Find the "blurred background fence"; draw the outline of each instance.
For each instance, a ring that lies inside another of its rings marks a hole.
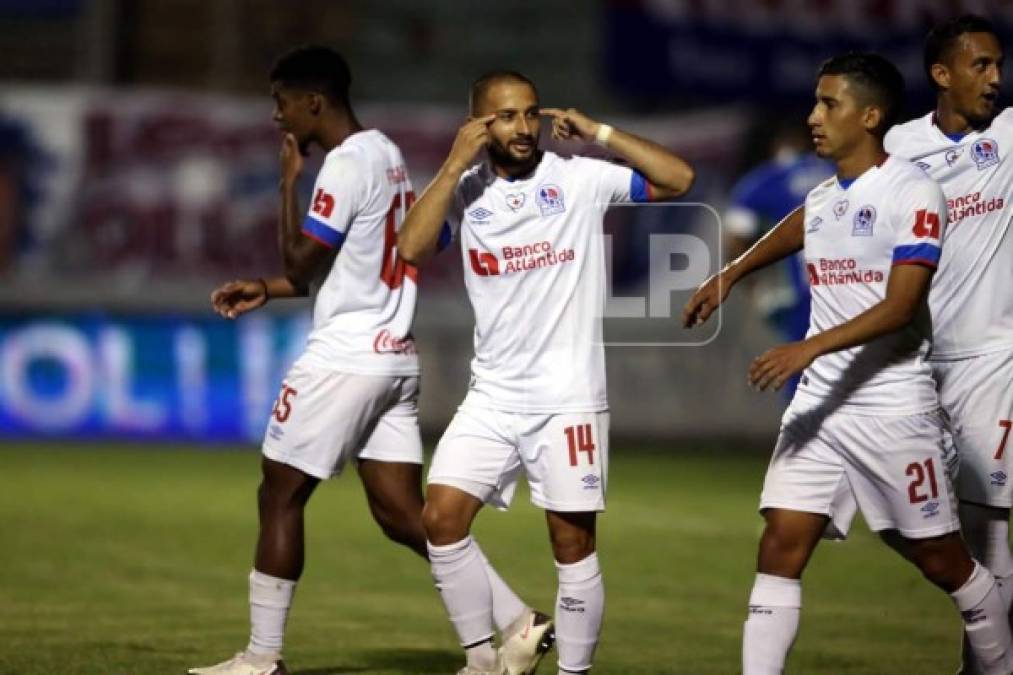
[[[926,111],[933,101],[921,69],[921,40],[931,24],[965,10],[983,13],[1013,33],[1013,2],[904,0],[618,0],[578,3],[550,0],[495,3],[301,0],[0,0],[0,338],[0,434],[9,437],[149,438],[212,441],[258,441],[283,371],[302,347],[308,323],[307,304],[278,302],[234,324],[212,316],[206,299],[214,285],[229,278],[268,275],[280,270],[276,246],[278,133],[271,122],[266,73],[277,55],[299,44],[322,43],[344,51],[354,72],[353,100],[361,120],[399,142],[419,192],[439,166],[464,115],[468,84],[489,68],[511,67],[533,77],[545,104],[575,107],[666,144],[697,164],[700,180],[687,200],[710,207],[630,211],[611,219],[613,295],[646,297],[650,273],[643,241],[653,234],[689,234],[707,243],[707,272],[715,271],[723,258],[719,221],[735,179],[767,154],[776,120],[793,119],[802,129],[818,63],[849,48],[875,49],[895,59],[909,80],[911,116]],[[608,360],[614,433],[642,439],[765,438],[776,430],[781,398],[749,392],[744,373],[750,359],[778,339],[746,291],[727,306],[719,331],[698,347],[609,347]],[[424,271],[416,334],[424,364],[423,427],[432,434],[440,430],[465,392],[473,319],[463,290],[459,256],[447,253]],[[683,339],[676,316],[687,289],[672,292],[670,316],[640,326],[658,341]],[[613,332],[627,340],[638,329],[616,325]],[[307,168],[307,191],[320,153]]]

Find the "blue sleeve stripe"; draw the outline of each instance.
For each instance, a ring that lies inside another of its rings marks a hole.
[[[449,223],[445,221],[441,229],[437,244],[437,250],[441,251],[448,247],[452,241],[453,237],[452,229]]]
[[[647,179],[639,172],[635,170],[632,173],[630,183],[630,193],[631,201],[637,203],[645,203],[651,201],[650,188]]]
[[[311,216],[307,216],[304,221],[301,233],[330,248],[339,248],[342,244],[345,238],[344,234],[338,231],[321,221],[316,219]]]
[[[921,263],[934,265],[938,265],[941,254],[941,249],[937,246],[930,244],[916,244],[914,245],[906,245],[895,247],[893,254],[893,264],[916,263]]]

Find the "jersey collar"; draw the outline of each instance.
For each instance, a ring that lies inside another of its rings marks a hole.
[[[875,173],[889,161],[892,156],[888,154],[882,161],[875,165],[874,165],[858,176],[854,178],[842,179],[835,174],[834,179],[839,190],[846,191],[853,185],[867,176]]]

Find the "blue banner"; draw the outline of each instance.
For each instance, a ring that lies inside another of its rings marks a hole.
[[[923,43],[931,26],[963,11],[980,11],[983,4],[995,9],[987,13],[1008,43],[1013,31],[1013,16],[997,2],[928,3],[917,0],[896,0],[890,3],[861,3],[850,0],[826,0],[804,3],[770,0],[766,2],[732,2],[727,0],[693,3],[670,0],[611,0],[606,9],[604,44],[607,74],[616,93],[645,103],[738,101],[757,104],[798,106],[812,102],[817,70],[824,59],[852,50],[873,51],[892,59],[905,76],[914,112],[919,112],[934,100],[923,66]]]
[[[229,442],[260,441],[283,374],[305,346],[309,315],[275,316],[259,312],[232,323],[209,315],[129,316],[90,313],[61,316],[0,315],[0,434],[9,437],[121,438]]]

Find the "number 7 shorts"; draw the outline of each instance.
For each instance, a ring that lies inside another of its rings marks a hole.
[[[907,538],[918,539],[941,535],[958,530],[957,505],[947,467],[949,431],[945,414],[940,410],[921,413],[884,416],[857,415],[818,407],[804,409],[797,397],[783,418],[780,434],[765,479],[759,509],[775,508],[828,515],[831,521],[827,536],[846,536],[857,503],[871,531],[897,530]]]
[[[456,487],[497,508],[506,509],[511,502],[521,471],[525,474],[530,490],[532,503],[543,509],[561,512],[581,512],[604,511],[607,476],[609,412],[548,414],[509,413],[465,403],[460,407],[437,446],[428,476],[428,483]]]
[[[418,377],[349,374],[313,367],[297,362],[286,375],[268,425],[262,448],[264,457],[289,465],[321,480],[339,474],[349,460],[369,459],[378,461],[423,464],[423,454],[418,421]]]
[[[961,500],[997,508],[1010,508],[1013,504],[1013,483],[1010,478],[1013,467],[1013,428],[1013,349],[960,360],[932,362],[934,374],[939,384],[940,399],[951,420],[955,444],[960,460],[960,466],[956,481],[957,493]]]

